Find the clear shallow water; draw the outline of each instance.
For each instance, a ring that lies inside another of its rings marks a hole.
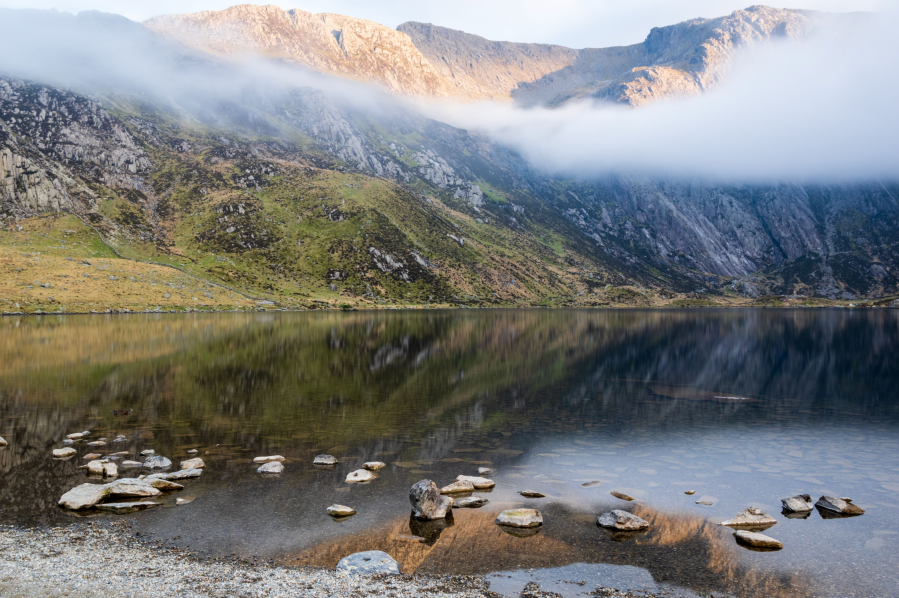
[[[351,552],[380,548],[395,556],[408,573],[483,573],[556,569],[583,576],[588,590],[598,584],[676,585],[694,592],[727,592],[749,596],[892,596],[899,585],[895,544],[899,535],[899,315],[895,311],[496,311],[50,317],[0,320],[0,433],[11,445],[0,451],[0,522],[53,525],[74,519],[54,504],[62,493],[86,479],[77,459],[61,462],[48,458],[67,433],[89,429],[95,437],[129,436],[104,452],[154,450],[177,463],[196,447],[208,466],[180,495],[197,497],[190,505],[174,508],[174,495],[164,500],[166,507],[127,516],[146,538],[170,540],[209,556],[261,557],[298,565],[331,566]],[[495,468],[497,486],[482,510],[457,510],[446,523],[424,524],[409,519],[408,487],[424,477],[446,485],[460,473],[473,474],[480,464]],[[851,497],[868,512],[852,519],[787,519],[780,514],[779,498],[805,492]],[[766,533],[785,543],[782,552],[752,552],[735,544],[731,531],[716,524],[753,504],[779,519]],[[544,511],[545,526],[531,537],[510,536],[492,523],[498,510],[529,505]],[[631,509],[653,523],[649,533],[617,536],[595,526],[596,515],[613,508]],[[389,464],[376,481],[363,485],[345,484],[345,474],[376,458]],[[251,458],[269,453],[287,456],[285,473],[272,479],[256,474]],[[324,511],[333,502],[352,506],[360,513],[344,521],[333,521]],[[326,451],[342,461],[334,471],[314,470],[311,457]],[[525,500],[517,491],[540,490],[547,498]],[[639,499],[630,504],[610,496],[613,489]],[[116,416],[114,409],[134,409],[130,416]],[[423,544],[403,538],[412,534],[426,538]]]

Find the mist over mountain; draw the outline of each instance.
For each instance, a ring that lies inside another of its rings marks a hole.
[[[674,300],[707,302],[772,294],[844,299],[884,297],[899,291],[899,184],[895,117],[896,83],[884,80],[875,91],[861,91],[896,60],[891,37],[865,15],[832,15],[755,6],[715,19],[699,19],[652,30],[642,44],[620,48],[588,49],[496,42],[433,25],[406,22],[396,30],[352,17],[243,5],[225,11],[158,17],[142,25],[111,14],[0,10],[0,210],[6,223],[56,210],[78,214],[123,253],[139,259],[184,261],[193,273],[287,303],[318,301],[580,305],[652,305]]]

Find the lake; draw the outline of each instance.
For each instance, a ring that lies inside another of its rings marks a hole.
[[[78,456],[64,462],[50,457],[68,433],[90,430],[92,439],[128,437],[97,452],[154,450],[177,464],[195,448],[207,465],[202,476],[161,501],[162,507],[129,515],[87,515],[107,519],[127,518],[147,541],[167,541],[209,558],[263,559],[291,565],[333,567],[341,557],[363,550],[385,550],[400,562],[405,573],[486,574],[495,590],[513,596],[531,578],[566,596],[585,595],[598,584],[637,589],[674,588],[689,594],[715,592],[746,596],[891,596],[899,583],[899,310],[650,310],[644,311],[451,310],[425,311],[10,317],[0,318],[0,434],[10,445],[0,450],[0,524],[59,525],[83,520],[55,504],[64,492],[89,479],[80,466],[89,448],[77,442]],[[410,518],[409,488],[421,478],[442,486],[480,467],[494,468],[495,489],[473,494],[490,499],[481,509],[455,509],[447,521],[423,523]],[[778,522],[764,533],[784,543],[780,552],[757,552],[736,544],[732,530],[717,524],[749,506],[760,507]],[[849,497],[867,512],[860,517],[824,519],[817,511],[802,519],[781,515],[780,499],[800,493]],[[540,509],[546,521],[536,534],[509,534],[492,522],[500,510],[521,506]],[[597,515],[619,507],[639,515],[652,524],[645,534],[614,534],[596,525]],[[346,484],[346,474],[375,459],[388,464],[370,484]],[[285,472],[275,477],[257,474],[254,456],[284,455]],[[336,502],[359,512],[345,520],[333,520],[324,510]],[[323,452],[339,458],[336,469],[315,469],[311,460]],[[520,490],[538,491],[544,498],[523,498]],[[613,490],[637,499],[631,503],[611,496]],[[175,506],[176,497],[195,498],[189,505]]]

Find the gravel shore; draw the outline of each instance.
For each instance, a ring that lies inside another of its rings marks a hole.
[[[191,597],[241,598],[294,596],[332,598],[360,598],[369,594],[380,598],[417,596],[467,598],[471,597],[502,598],[499,594],[489,591],[487,581],[479,576],[339,575],[332,570],[295,568],[261,564],[251,564],[198,559],[183,551],[136,540],[125,522],[79,524],[62,528],[21,528],[0,525],[0,596],[12,598],[67,597],[74,598],[104,596],[152,598]],[[622,592],[598,588],[593,595],[617,598],[653,598],[654,594]],[[528,584],[521,596],[528,598],[548,598],[559,595],[543,592],[535,584]]]

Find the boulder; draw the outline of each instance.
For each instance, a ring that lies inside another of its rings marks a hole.
[[[803,494],[781,499],[783,510],[792,513],[801,513],[813,511],[813,504],[811,496],[807,494]]]
[[[434,482],[425,478],[413,485],[410,490],[409,497],[413,511],[413,515],[416,519],[427,520],[434,520],[446,517],[447,512],[452,508],[454,502],[452,498],[441,495]]]
[[[205,464],[201,458],[197,457],[180,462],[180,469],[201,469],[205,467]]]
[[[772,526],[777,523],[775,519],[756,507],[749,507],[739,513],[732,519],[720,523],[719,525],[733,527],[764,528]]]
[[[478,475],[481,476],[491,475],[495,473],[493,469],[485,467],[479,467],[478,470]]]
[[[163,456],[159,455],[154,455],[149,457],[143,462],[142,467],[150,469],[163,469],[168,468],[172,466],[172,462],[167,458]]]
[[[378,471],[386,467],[385,463],[378,461],[372,462],[367,462],[363,464],[363,468],[370,471]]]
[[[742,530],[734,532],[734,536],[739,544],[756,548],[772,550],[778,550],[783,548],[783,544],[779,541],[768,536],[758,533]]]
[[[345,574],[362,574],[366,575],[385,574],[389,574],[400,575],[400,570],[399,563],[387,554],[381,551],[367,551],[350,555],[340,560],[337,565],[336,569],[338,573]]]
[[[518,491],[520,495],[527,498],[542,498],[546,496],[541,493],[531,490]]]
[[[632,501],[636,500],[632,497],[626,494],[615,491],[610,492],[611,495],[622,500],[628,501]]]
[[[466,492],[470,492],[474,491],[474,487],[471,482],[465,481],[457,481],[440,489],[440,494],[449,494]]]
[[[647,529],[650,525],[647,521],[631,513],[617,509],[610,512],[602,514],[597,520],[597,525],[606,528],[624,531],[638,531]]]
[[[284,468],[283,463],[276,461],[266,463],[258,468],[257,471],[258,473],[267,474],[279,474],[283,472]]]
[[[466,481],[471,483],[474,488],[480,490],[493,488],[495,485],[494,481],[486,478],[475,476],[469,476],[461,475],[456,477],[456,481]]]
[[[73,448],[65,447],[67,448],[55,449],[53,451],[53,457],[59,459],[69,458],[75,455],[77,451]]]
[[[148,501],[139,501],[141,502],[109,503],[97,505],[98,509],[115,513],[129,513],[154,507],[159,505],[161,503],[157,503]]]
[[[847,516],[863,515],[865,511],[859,507],[851,503],[851,499],[845,497],[841,498],[821,496],[815,505],[822,513],[827,512]]]
[[[314,458],[313,465],[335,465],[339,462],[336,458],[330,455],[318,455]]]
[[[272,462],[281,462],[285,461],[285,457],[278,455],[272,456],[262,456],[254,458],[253,462],[255,463],[262,464]]]
[[[347,517],[356,514],[356,511],[353,509],[343,505],[335,504],[327,507],[327,513],[334,517]]]
[[[465,497],[467,498],[462,498],[455,501],[454,502],[453,508],[479,508],[488,503],[488,499],[481,497]]]
[[[163,493],[158,489],[154,487],[146,480],[142,480],[126,478],[110,484],[110,496],[145,497],[152,497],[159,496]]]
[[[369,482],[377,477],[373,472],[364,469],[360,469],[352,472],[347,475],[345,481],[348,483]]]
[[[65,493],[61,498],[58,503],[62,507],[72,510],[79,510],[89,508],[94,506],[100,502],[110,494],[110,489],[109,485],[103,484],[104,485],[96,484],[86,483],[80,485]]]
[[[540,526],[543,524],[542,514],[538,510],[532,509],[513,509],[511,510],[505,510],[500,513],[495,520],[496,525],[508,526],[518,528],[530,528]]]
[[[1,436],[0,439],[0,447],[4,447],[8,445],[8,442],[4,439]]]

